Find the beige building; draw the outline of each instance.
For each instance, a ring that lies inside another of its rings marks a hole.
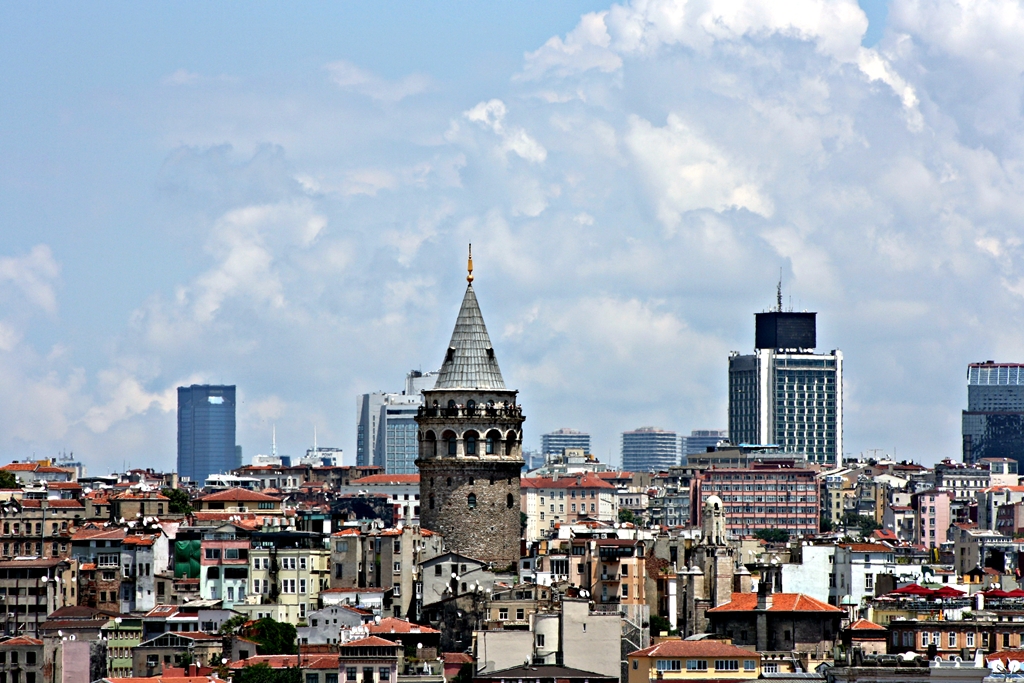
[[[702,640],[692,641],[675,639],[664,641],[629,654],[628,683],[646,683],[652,680],[676,680],[685,681],[758,679],[760,675],[760,657],[756,652],[716,640]]]
[[[592,471],[575,475],[546,477],[529,477],[521,480],[521,507],[527,518],[525,537],[527,541],[535,541],[549,536],[558,525],[589,519],[613,523],[618,521],[619,496],[618,488]]]
[[[250,553],[250,587],[245,603],[236,603],[234,609],[257,618],[267,617],[297,625],[305,622],[307,613],[318,608],[320,591],[329,588],[331,552],[328,538],[314,532],[258,532],[253,534]]]

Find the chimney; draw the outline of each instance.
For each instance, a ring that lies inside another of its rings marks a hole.
[[[762,571],[762,578],[758,585],[757,601],[756,608],[759,611],[766,611],[771,609],[773,602],[770,584],[770,579],[767,580]]]

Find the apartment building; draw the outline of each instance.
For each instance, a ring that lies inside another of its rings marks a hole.
[[[233,526],[227,525],[204,534],[201,543],[200,576],[200,593],[203,600],[221,600],[225,609],[233,609],[236,603],[245,603],[249,581],[250,541],[248,537],[239,537]]]
[[[234,608],[258,618],[268,616],[280,621],[296,624],[305,619],[308,612],[317,609],[320,591],[329,588],[330,576],[330,538],[312,532],[255,532],[251,538],[250,565],[251,586],[244,604],[236,602]]]
[[[418,618],[421,601],[417,600],[417,587],[421,588],[420,563],[443,554],[443,538],[431,531],[412,526],[390,529],[370,529],[348,528],[335,533],[331,538],[331,565],[330,588],[381,588],[390,592],[392,617]]]
[[[608,522],[618,521],[618,489],[594,472],[587,472],[577,475],[562,477],[530,477],[522,479],[520,483],[521,507],[527,518],[525,537],[527,541],[535,541],[550,534],[557,525],[587,519]]]
[[[710,495],[719,495],[725,506],[727,532],[739,535],[751,535],[758,530],[781,529],[796,537],[816,534],[819,529],[819,488],[814,470],[793,467],[791,463],[755,463],[748,469],[706,469],[700,475],[700,510]]]
[[[24,555],[30,555],[67,558],[70,553],[71,528],[80,523],[85,515],[85,508],[82,502],[72,499],[12,499],[4,502],[0,508],[2,523],[2,555],[6,558]]]
[[[951,504],[949,492],[935,489],[931,489],[911,495],[911,507],[914,511],[915,539],[915,544],[928,548],[937,548],[947,541],[947,533],[951,520]]]

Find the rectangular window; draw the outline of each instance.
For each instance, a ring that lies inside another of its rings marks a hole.
[[[968,632],[965,637],[966,637],[966,646],[970,648],[975,647],[975,632]]]
[[[401,562],[394,562],[393,567],[393,573],[398,574],[402,573],[401,572]]]
[[[205,558],[209,560],[210,559],[220,559],[221,555],[221,550],[218,548],[205,548]]]
[[[956,632],[948,632],[947,636],[948,648],[957,648],[957,636]]]
[[[681,671],[681,660],[676,659],[674,660],[656,660],[656,669],[659,671]],[[688,666],[689,671],[689,662],[687,662]],[[706,661],[705,663],[705,671],[706,669]]]
[[[545,635],[543,634],[537,634],[536,639],[536,643],[537,647],[544,647],[545,645]]]
[[[346,667],[346,681],[357,681],[357,667]]]
[[[224,551],[224,559],[239,559],[239,548],[225,548]]]
[[[509,612],[508,608],[499,608],[498,613],[498,619],[503,621],[508,620],[508,616]]]
[[[715,660],[715,671],[738,671],[739,667],[738,660]]]
[[[379,667],[379,681],[385,682],[391,680],[391,669],[388,667]]]
[[[873,590],[874,584],[874,578],[873,574],[865,574],[865,590]]]
[[[299,579],[299,594],[307,594],[307,579]]]
[[[744,671],[748,672],[752,672],[756,670],[756,664],[755,660],[744,660]]]
[[[308,569],[307,568],[307,559],[306,557],[302,557],[300,558],[299,559],[299,569],[304,570]]]
[[[319,683],[319,673],[307,673],[305,677],[305,683]]]
[[[348,541],[337,541],[335,545],[336,552],[343,553],[348,551]]]
[[[707,660],[699,660],[691,659],[686,661],[686,671],[707,671]]]
[[[524,608],[517,608],[516,611],[516,620],[519,621],[523,621],[525,618],[525,612]]]

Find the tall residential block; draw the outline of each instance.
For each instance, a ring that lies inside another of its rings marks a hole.
[[[842,353],[838,350],[815,354],[816,337],[815,314],[777,311],[756,314],[755,352],[749,355],[731,354],[729,360],[729,435],[733,443],[747,445],[776,445],[784,452],[804,455],[809,462],[831,464],[842,462],[843,426]]]
[[[389,474],[417,474],[415,461],[418,456],[417,427],[415,420],[419,407],[423,404],[423,390],[432,388],[437,377],[437,372],[411,371],[406,378],[406,389],[400,393],[390,393],[380,392],[360,395],[357,399],[357,446],[356,457],[357,465],[363,466],[374,465],[382,467]]]
[[[422,527],[440,533],[451,551],[504,567],[517,565],[520,555],[520,473],[524,464],[522,456],[522,408],[516,403],[517,391],[506,387],[472,285],[472,261],[470,257],[468,285],[436,383],[432,389],[424,391],[425,403],[416,419],[419,426],[420,518]]]
[[[568,428],[562,428],[541,436],[542,446],[541,450],[543,455],[561,455],[566,448],[582,449],[585,454],[591,453],[591,443],[589,434]]]
[[[662,471],[679,464],[678,438],[676,432],[650,427],[642,427],[635,430],[624,432],[622,436],[621,452],[623,469],[632,472],[651,472]]]
[[[209,475],[229,472],[241,466],[241,455],[236,446],[236,385],[192,385],[188,387],[178,387],[178,453],[177,468],[178,474],[202,485]]]
[[[1018,471],[1024,460],[1024,364],[987,362],[969,364],[967,378],[968,382],[968,407],[962,414],[963,460],[969,463],[976,463],[983,458],[1008,458],[1018,462]]]

